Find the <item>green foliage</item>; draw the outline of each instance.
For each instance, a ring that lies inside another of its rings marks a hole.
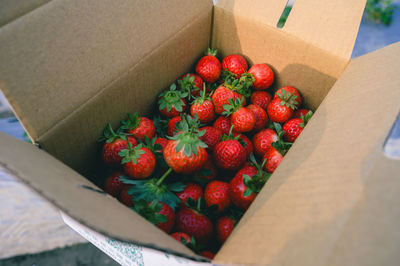
[[[368,0],[366,4],[365,12],[366,12],[367,19],[378,24],[381,23],[386,26],[388,26],[392,23],[393,17],[393,15],[394,9],[398,7],[394,5],[392,0]]]

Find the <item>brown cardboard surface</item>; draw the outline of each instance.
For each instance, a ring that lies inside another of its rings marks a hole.
[[[51,0],[17,0],[19,1],[11,0],[3,0],[1,1],[0,2],[0,27],[26,14],[42,5],[43,5],[50,1]]]
[[[130,68],[135,65],[183,28],[206,9],[210,10],[212,5],[211,1],[184,1],[180,0],[164,1],[160,0],[150,2],[137,0],[131,1],[92,0],[83,2],[78,0],[61,0],[47,3],[14,21],[0,28],[0,87],[31,137],[36,140],[122,75]]]
[[[76,220],[88,226],[101,233],[105,233],[112,238],[123,240],[151,247],[155,246],[173,253],[177,252],[188,256],[197,257],[192,251],[180,244],[175,240],[134,212],[118,202],[116,199],[104,193],[86,179],[47,153],[26,142],[22,142],[1,132],[0,133],[0,166],[5,168],[18,178],[28,185],[58,208]]]
[[[278,265],[355,265],[391,265],[397,263],[398,254],[394,255],[400,243],[400,236],[397,232],[398,204],[400,195],[398,176],[400,169],[400,162],[383,157],[383,143],[399,111],[400,95],[400,78],[397,73],[400,68],[400,43],[391,46],[352,61],[321,104],[314,116],[272,177],[268,182],[214,260],[223,263],[236,263]]]

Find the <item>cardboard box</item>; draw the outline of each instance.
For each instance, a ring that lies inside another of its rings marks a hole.
[[[115,127],[127,112],[137,111],[144,115],[152,113],[156,95],[189,70],[210,44],[224,54],[239,53],[245,55],[250,63],[269,63],[279,77],[273,86],[291,85],[299,88],[308,106],[317,112],[215,258],[214,263],[232,264],[307,265],[394,265],[400,260],[400,234],[398,229],[400,193],[399,162],[383,155],[382,146],[399,111],[400,95],[400,43],[395,44],[354,60],[350,59],[365,1],[343,1],[297,0],[283,30],[275,27],[287,1],[267,1],[223,0],[214,7],[211,1],[181,0],[161,1],[60,0],[56,1],[36,1],[38,6],[26,12],[15,12],[9,16],[0,29],[0,86],[30,136],[42,149],[0,134],[0,164],[76,221],[108,237],[196,260],[202,259],[111,197],[104,194],[96,185],[104,169],[99,168],[99,145],[96,141],[108,120]]]

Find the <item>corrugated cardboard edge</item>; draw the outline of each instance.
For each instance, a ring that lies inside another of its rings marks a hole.
[[[367,214],[370,209],[382,214],[400,202],[400,179],[392,176],[400,173],[400,164],[383,157],[383,143],[399,112],[400,92],[400,78],[397,73],[400,68],[400,42],[385,48],[352,61],[341,77],[336,83],[296,142],[220,251],[215,258],[216,263],[262,264],[267,265],[344,265],[351,261],[361,265],[366,265],[373,262],[380,266],[384,262],[397,264],[398,253],[385,251],[386,246],[400,247],[400,235],[391,231],[397,231],[398,211],[393,211],[387,219]],[[385,187],[391,187],[390,193],[382,196],[383,202],[378,197]],[[390,181],[392,185],[378,183],[380,179]],[[383,228],[375,228],[375,221],[386,226]],[[378,248],[376,240],[381,240],[382,246]],[[367,241],[362,243],[358,242],[359,237]],[[369,230],[372,234],[362,235]],[[356,260],[351,254],[358,254]],[[389,259],[385,254],[393,255]]]

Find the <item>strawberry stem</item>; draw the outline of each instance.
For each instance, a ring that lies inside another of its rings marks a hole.
[[[169,168],[161,177],[156,183],[156,186],[159,186],[164,180],[172,171],[172,168]]]

